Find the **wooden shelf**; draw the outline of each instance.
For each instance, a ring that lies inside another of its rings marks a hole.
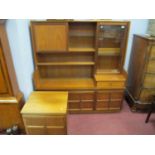
[[[44,63],[37,63],[38,66],[61,66],[74,65],[95,65],[95,62],[52,62],[46,63],[48,62]]]
[[[35,89],[41,90],[39,89],[46,90],[67,90],[65,89],[69,90],[88,89],[94,89],[95,85],[94,83],[94,79],[92,78],[65,78],[67,79],[63,78],[58,78],[54,79],[42,78],[43,79],[38,79],[36,82],[36,86],[37,88]]]
[[[71,52],[95,52],[95,48],[89,47],[82,48],[81,46],[81,48],[75,47],[70,47],[69,50]]]
[[[117,74],[121,72],[117,69],[104,69],[106,70],[102,69],[98,69],[97,72],[97,74]]]
[[[98,48],[98,55],[101,56],[119,56],[120,54],[120,48]]]

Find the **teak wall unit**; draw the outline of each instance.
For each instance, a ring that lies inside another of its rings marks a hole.
[[[16,78],[15,71],[13,65],[12,59],[10,51],[7,37],[5,28],[5,24],[6,20],[0,20],[0,127],[1,129],[5,129],[10,127],[15,124],[19,126],[19,128],[24,129],[22,119],[20,112],[20,110],[23,104],[23,96],[19,89]]]
[[[137,108],[141,105],[145,105],[150,104],[151,98],[151,96],[155,94],[155,38],[153,37],[138,35],[134,35],[133,45],[132,50],[132,52],[130,60],[129,71],[129,75],[127,89],[127,96],[130,101],[131,104],[133,104],[133,109]]]
[[[126,21],[120,21],[90,20],[86,21],[66,20],[49,20],[45,21],[31,21],[31,30],[35,64],[34,81],[35,89],[41,91],[46,90],[69,91],[68,106],[68,110],[70,113],[91,112],[118,111],[120,110],[124,94],[125,84],[127,76],[123,68],[126,50],[128,36],[129,26],[130,23]]]

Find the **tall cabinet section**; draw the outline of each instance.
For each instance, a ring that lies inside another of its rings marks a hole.
[[[6,20],[0,20],[0,127],[1,129],[5,129],[10,127],[13,125],[18,125],[22,130],[23,128],[23,124],[22,119],[20,114],[20,110],[22,106],[23,102],[23,96],[19,89],[16,78],[15,71],[13,65],[12,59],[10,51],[7,37],[5,28],[5,24]]]
[[[132,48],[132,52],[130,60],[129,71],[129,75],[127,87],[127,97],[129,100],[131,105],[133,105],[133,110],[135,110],[139,108],[143,108],[142,105],[145,107],[146,105],[150,104],[152,97],[155,93],[155,38],[153,37],[146,36],[140,35],[134,35],[133,45]]]
[[[126,50],[130,22],[124,21],[119,21],[89,20],[85,21],[67,20],[50,20],[46,21],[31,21],[31,31],[35,65],[34,80],[35,90],[55,90],[59,91],[64,90],[69,92],[68,103],[68,110],[70,113],[91,112],[118,111],[120,110],[124,94],[125,84],[127,76],[123,68]]]

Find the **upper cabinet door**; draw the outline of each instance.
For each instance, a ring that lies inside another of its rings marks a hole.
[[[0,60],[0,94],[6,94],[7,92],[7,86],[6,82],[3,71],[2,68],[3,70],[2,65]]]
[[[68,34],[68,28],[67,23],[45,23],[41,24],[37,23],[37,24],[32,25],[32,27],[34,38],[35,47],[37,52],[50,51],[65,51],[67,50]]]

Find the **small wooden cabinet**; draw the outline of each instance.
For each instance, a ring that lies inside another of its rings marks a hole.
[[[24,131],[24,127],[21,114],[20,113],[20,109],[22,108],[23,104],[23,96],[19,89],[17,81],[13,64],[9,46],[8,40],[5,28],[5,24],[6,20],[0,20],[0,129],[4,129],[12,127],[14,125],[18,125],[21,130]]]
[[[25,123],[26,132],[27,134],[32,135],[62,135],[67,134],[67,129],[66,127],[67,123],[66,121],[67,107],[68,93],[66,92],[56,92],[36,91],[37,92],[32,92],[28,100],[23,108],[21,112],[23,117],[24,125]]]
[[[132,105],[133,105],[133,109],[142,105],[145,105],[150,104],[152,94],[153,95],[155,95],[155,38],[153,37],[146,36],[140,35],[134,35],[133,45],[132,48],[132,52],[130,60],[129,71],[129,75],[127,87],[127,97]]]
[[[119,111],[121,108],[121,104],[123,97],[123,93],[119,101],[112,102],[109,97],[108,101],[98,101],[96,94],[100,91],[108,91],[111,95],[120,91],[123,92],[125,88],[127,76],[123,68],[126,50],[129,28],[130,23],[127,21],[116,21],[94,20],[79,21],[73,20],[49,20],[45,21],[31,21],[31,29],[32,41],[35,65],[34,80],[35,89],[38,90],[53,91],[51,90],[65,91],[69,92],[68,108],[69,112],[97,112],[101,109],[108,111]]]

